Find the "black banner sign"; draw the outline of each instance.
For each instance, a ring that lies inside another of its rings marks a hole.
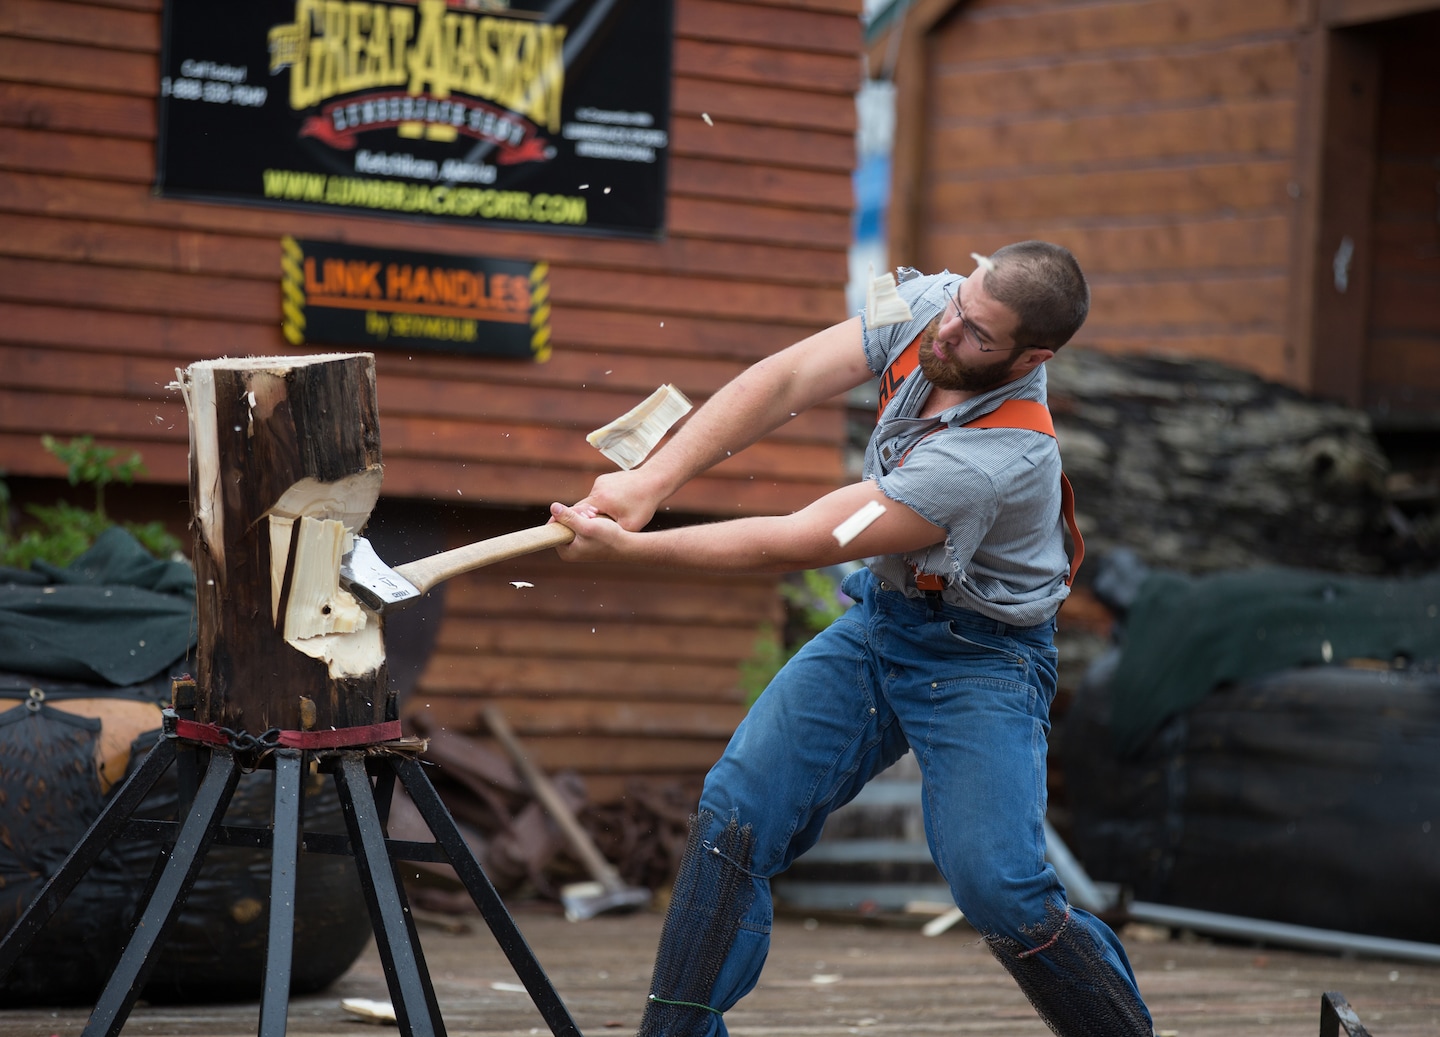
[[[166,0],[157,184],[160,194],[537,228],[659,235],[663,230],[668,133],[672,0],[361,0],[252,0],[238,5],[200,0]]]
[[[415,349],[546,361],[550,355],[548,264],[370,248],[282,238],[282,331],[292,344],[312,343],[356,347]]]

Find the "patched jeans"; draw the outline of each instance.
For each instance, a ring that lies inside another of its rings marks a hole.
[[[863,569],[846,579],[843,590],[858,603],[802,649],[766,689],[734,734],[722,758],[707,776],[700,805],[718,828],[733,817],[756,832],[752,865],[756,893],[708,1003],[723,1012],[754,987],[766,957],[773,914],[768,881],[818,840],[827,814],[852,799],[870,778],[913,749],[922,775],[924,823],[931,853],[968,921],[989,939],[1032,948],[1043,945],[1067,910],[1070,938],[1094,942],[1096,960],[1115,970],[1114,983],[1140,1000],[1122,944],[1103,922],[1068,904],[1064,888],[1044,858],[1047,735],[1056,682],[1054,622],[1017,629],[957,607],[908,598]],[[1049,961],[1057,979],[1085,984],[1086,977],[1059,975],[1065,964]],[[722,1017],[710,1014],[708,1034],[726,1034]]]

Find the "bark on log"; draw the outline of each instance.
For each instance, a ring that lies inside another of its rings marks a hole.
[[[332,354],[312,356],[222,359],[197,363],[178,373],[189,416],[191,489],[198,605],[197,719],[257,735],[272,727],[295,730],[368,725],[396,717],[395,704],[388,698],[381,620],[338,586],[339,559],[352,537],[362,529],[378,497],[382,473],[374,363],[371,354]]]

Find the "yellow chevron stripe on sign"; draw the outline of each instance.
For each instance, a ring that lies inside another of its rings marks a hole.
[[[549,288],[548,276],[549,268],[548,263],[540,262],[535,264],[530,273],[530,286],[531,312],[530,323],[532,331],[531,346],[535,361],[541,363],[549,361],[552,351],[551,342]]]
[[[282,297],[282,333],[289,343],[297,346],[303,344],[305,337],[305,301],[302,266],[304,258],[303,249],[292,236],[286,235],[281,237]]]

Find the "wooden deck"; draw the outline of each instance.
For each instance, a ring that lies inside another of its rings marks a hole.
[[[757,990],[726,1016],[735,1037],[862,1034],[871,1037],[974,1033],[1007,1037],[1045,1037],[1049,1032],[971,930],[963,926],[931,939],[913,928],[829,918],[782,917],[777,923],[769,964]],[[1431,1037],[1440,1032],[1440,967],[1224,944],[1133,927],[1125,931],[1127,946],[1160,1032],[1192,1037],[1318,1034],[1320,997],[1325,990],[1341,991],[1374,1037]],[[548,910],[521,907],[516,920],[584,1034],[633,1034],[638,1023],[660,924],[655,913],[570,924]],[[450,1035],[544,1037],[547,1029],[478,916],[471,916],[468,933],[451,932],[428,920],[420,935]],[[291,1001],[289,1036],[382,1034],[395,1028],[364,1023],[340,1010],[341,997],[388,999],[382,970],[373,947],[325,994]],[[123,1033],[190,1037],[240,1037],[257,1032],[257,1004],[172,1007],[137,1006]],[[0,1037],[67,1037],[80,1033],[88,1012],[82,1009],[0,1010]]]

